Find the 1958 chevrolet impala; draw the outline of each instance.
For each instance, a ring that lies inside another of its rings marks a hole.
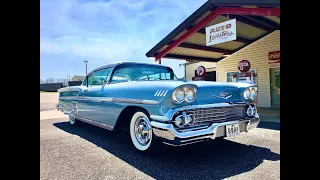
[[[129,62],[124,62],[120,63],[106,65],[95,69],[86,76],[81,86],[66,87],[58,90],[59,94],[59,102],[56,108],[68,115],[70,124],[74,125],[79,121],[81,121],[104,128],[108,130],[114,130],[128,128],[134,147],[142,152],[148,152],[155,146],[156,142],[161,142],[173,145],[183,145],[216,138],[221,137],[232,137],[256,127],[260,121],[255,104],[258,89],[255,84],[241,83],[225,83],[202,81],[189,81],[177,79],[172,69],[161,65]]]

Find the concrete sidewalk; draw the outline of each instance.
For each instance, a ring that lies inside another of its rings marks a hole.
[[[48,111],[41,111],[40,114],[40,120],[53,119],[58,118],[60,118],[67,117],[65,118],[69,117],[62,112],[57,110],[50,110]]]

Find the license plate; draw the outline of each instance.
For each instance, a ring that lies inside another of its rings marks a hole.
[[[239,124],[229,124],[231,125],[226,125],[226,133],[227,137],[232,137],[237,135],[240,134]]]

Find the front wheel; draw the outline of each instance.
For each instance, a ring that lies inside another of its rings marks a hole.
[[[150,152],[156,144],[155,140],[153,136],[152,127],[149,119],[147,115],[143,112],[138,111],[132,116],[130,124],[130,133],[131,139],[135,148],[139,150],[141,152]]]

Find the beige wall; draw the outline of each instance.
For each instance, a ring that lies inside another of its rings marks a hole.
[[[200,63],[195,63],[187,65],[186,66],[186,77],[188,81],[190,81],[193,79],[191,78],[195,76],[195,70],[200,66],[204,66],[206,68],[206,72],[208,72],[215,71],[216,69],[216,63],[206,62],[198,62]]]
[[[222,60],[217,63],[217,81],[222,82],[227,82],[226,72],[234,72],[238,71],[237,67],[239,60],[249,60],[251,64],[251,69],[256,70],[257,74],[257,83],[259,87],[258,100],[258,106],[263,107],[271,107],[270,84],[269,68],[268,59],[268,52],[280,50],[280,30],[277,30],[257,41],[234,53],[230,56]]]

